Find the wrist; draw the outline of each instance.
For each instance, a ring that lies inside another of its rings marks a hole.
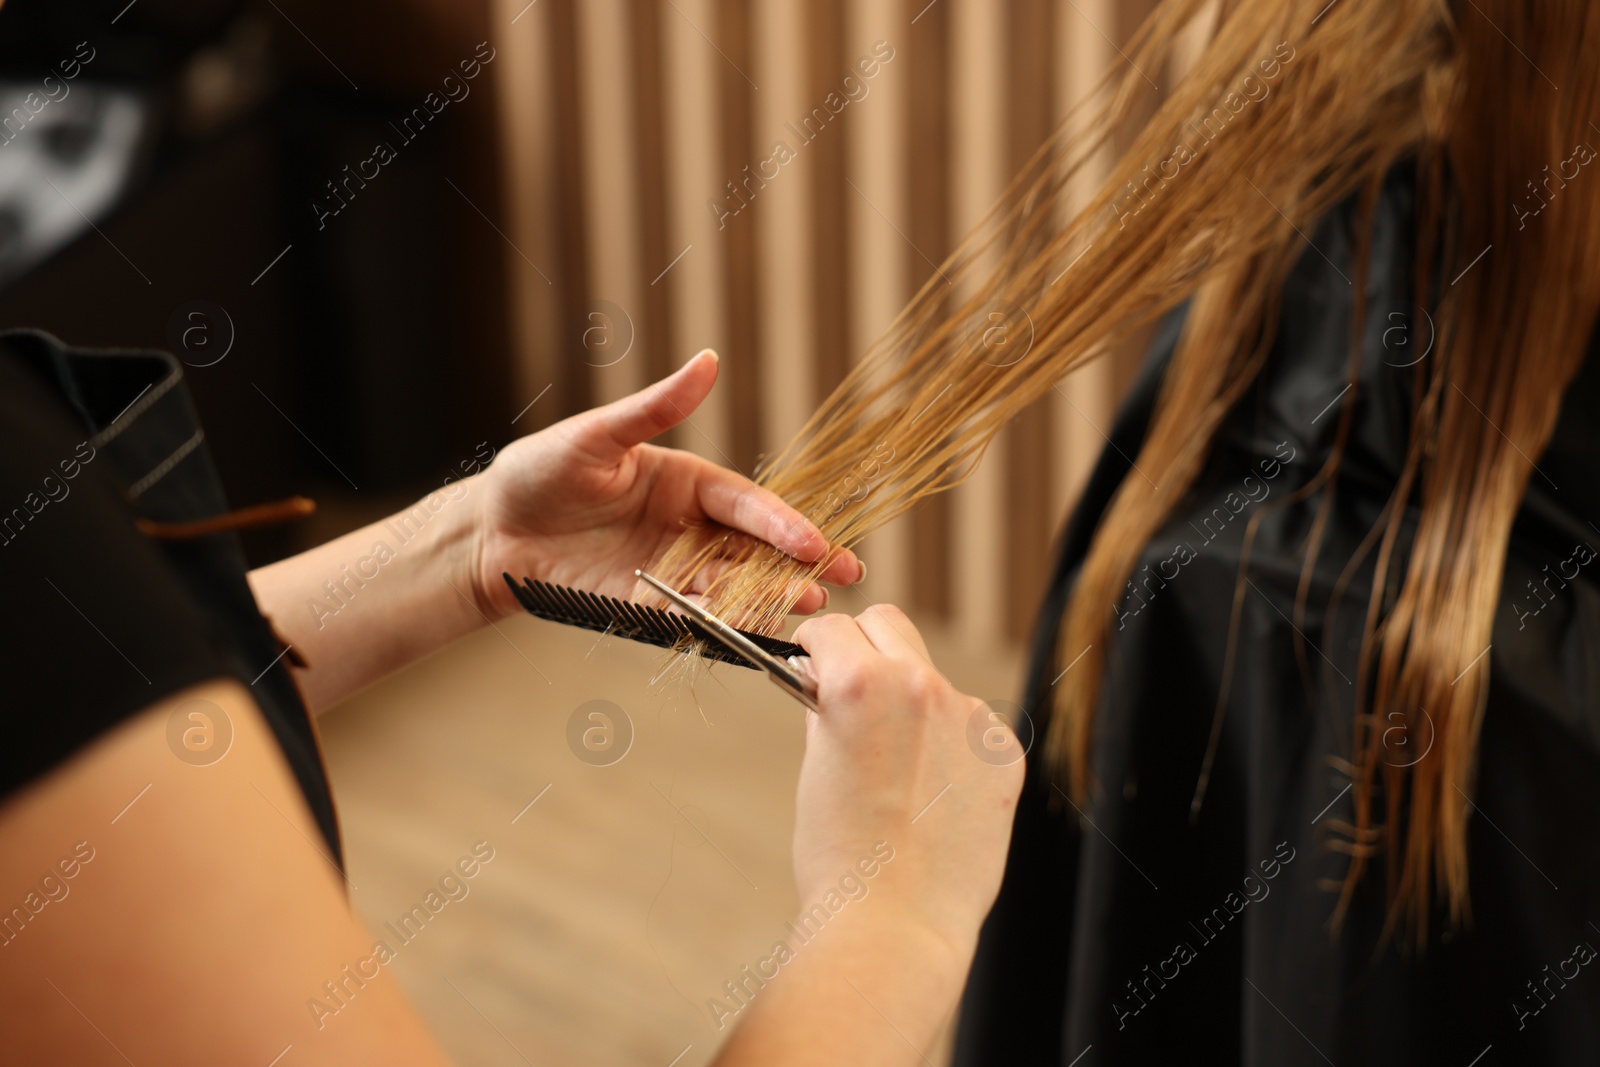
[[[478,564],[481,557],[481,519],[483,490],[476,477],[454,481],[429,493],[369,528],[390,550],[382,571],[392,576],[382,580],[387,608],[415,611],[413,626],[426,619],[425,629],[433,633],[441,645],[484,624]]]
[[[487,516],[493,511],[489,498],[493,486],[486,471],[458,480],[441,492],[451,499],[445,510],[450,513],[449,522],[441,533],[437,565],[456,590],[449,595],[459,603],[465,596],[472,609],[473,626],[500,620],[508,613],[497,594],[506,592],[498,574],[488,575],[486,565],[488,554]]]
[[[308,665],[295,670],[305,699],[313,710],[322,710],[374,681],[482,625],[471,571],[479,535],[478,504],[470,487],[464,494],[456,482],[393,514],[302,553],[251,572],[249,582],[261,610]]]
[[[974,955],[977,939],[959,937],[941,928],[891,892],[879,890],[857,902],[846,901],[838,912],[829,912],[824,897],[808,910],[802,910],[790,926],[797,944],[825,946],[830,942],[840,954],[861,958],[874,957],[897,960],[897,964],[914,968],[933,986],[952,984],[959,988]]]
[[[970,952],[955,952],[950,942],[927,925],[898,913],[900,901],[874,893],[838,906],[820,926],[801,930],[810,913],[803,912],[775,948],[775,955],[757,966],[762,992],[746,1003],[729,1005],[738,1025],[716,1062],[727,1067],[781,1063],[856,1063],[909,1064],[927,1062],[925,1051],[933,1048],[959,999],[970,964]]]
[[[804,877],[799,885],[802,907],[797,925],[809,916],[814,924],[832,914],[840,917],[853,912],[874,938],[895,939],[909,946],[922,944],[928,956],[944,955],[964,970],[975,952],[979,931],[992,897],[977,911],[969,894],[956,891],[945,878],[928,869],[918,849],[904,847],[873,852],[876,864],[864,859],[855,867],[847,869],[846,876],[829,882]],[[934,945],[942,952],[931,952]]]
[[[964,975],[976,951],[979,924],[956,922],[928,907],[920,894],[897,894],[892,886],[885,886],[882,911],[888,913],[881,936],[886,940],[893,939],[910,949],[915,948],[930,965],[945,965],[956,974]]]

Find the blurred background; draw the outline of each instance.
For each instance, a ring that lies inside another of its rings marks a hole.
[[[0,324],[45,328],[73,345],[169,349],[182,360],[234,507],[305,493],[320,503],[312,520],[245,535],[252,563],[265,563],[382,516],[429,490],[477,453],[656,380],[706,345],[723,355],[717,392],[669,441],[749,473],[792,435],[1048,135],[1098,83],[1153,4],[1138,0],[412,0],[381,5],[290,0],[9,0],[0,11]],[[467,901],[448,910],[390,969],[461,1062],[692,1066],[709,1061],[720,1039],[705,1002],[769,948],[796,907],[787,853],[802,732],[798,709],[747,671],[719,667],[689,691],[652,688],[660,654],[525,618],[468,639],[360,696],[321,721],[359,909],[376,926],[400,914],[480,838],[499,850]],[[831,607],[859,612],[870,600],[901,603],[929,630],[937,660],[958,686],[985,698],[1017,700],[1022,642],[1051,566],[1051,545],[1140,359],[1133,345],[1075,375],[1005,432],[970,483],[919,508],[860,547],[872,577]],[[617,749],[603,759],[569,741],[569,720],[598,698],[620,711]]]

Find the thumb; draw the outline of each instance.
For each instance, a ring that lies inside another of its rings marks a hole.
[[[719,361],[715,351],[706,348],[668,377],[637,392],[598,409],[594,413],[596,425],[603,443],[620,452],[651,439],[687,419],[709,393],[717,377]]]

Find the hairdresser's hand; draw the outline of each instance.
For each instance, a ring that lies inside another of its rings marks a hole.
[[[996,897],[1003,872],[1013,814],[1023,779],[1022,760],[999,766],[978,757],[968,743],[971,720],[983,703],[956,690],[933,668],[921,637],[902,611],[879,605],[853,619],[840,613],[804,622],[794,636],[810,653],[819,685],[819,711],[808,714],[807,745],[798,788],[794,861],[802,909],[818,901],[882,841],[893,856],[871,880],[858,919],[878,925],[909,924],[946,942],[964,974],[982,921]]]
[[[666,379],[615,403],[574,416],[503,448],[484,473],[472,581],[481,609],[492,619],[513,613],[518,608],[501,575],[507,572],[625,598],[636,589],[635,569],[649,566],[689,524],[713,520],[809,563],[825,557],[831,548],[816,527],[774,494],[740,475],[690,453],[643,443],[690,417],[711,390],[719,370],[716,354],[705,350]],[[862,567],[854,555],[845,549],[823,575],[824,580],[840,585],[860,580]],[[825,590],[813,584],[795,607],[800,614],[818,611],[827,601]]]

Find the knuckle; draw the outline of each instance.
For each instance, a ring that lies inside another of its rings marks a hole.
[[[928,709],[937,704],[943,695],[946,684],[941,676],[930,666],[918,663],[909,665],[905,672],[905,684],[910,698],[921,708]]]
[[[859,664],[848,664],[837,670],[830,679],[829,692],[837,698],[849,703],[864,701],[873,689],[872,673]]]
[[[828,614],[807,619],[796,628],[793,639],[814,653],[813,644],[831,630],[836,629],[842,621],[848,621],[848,617],[841,616],[837,614]]]
[[[909,618],[903,610],[893,604],[876,604],[869,607],[860,614],[864,618],[870,615],[878,617],[889,623],[898,627],[910,627],[911,623]]]

